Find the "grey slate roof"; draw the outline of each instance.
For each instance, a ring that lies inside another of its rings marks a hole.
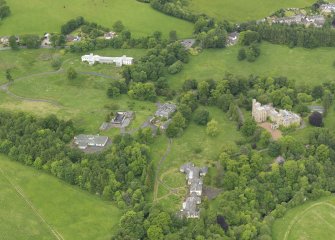
[[[79,135],[74,137],[74,141],[76,145],[77,144],[79,148],[85,148],[88,146],[105,146],[108,140],[108,138],[107,136],[91,135],[87,135],[81,134]]]
[[[162,105],[159,105],[158,109],[155,113],[155,116],[160,117],[170,118],[173,113],[177,110],[177,106],[174,104],[170,103],[166,103]]]
[[[188,196],[183,204],[181,212],[188,218],[198,218],[200,217],[200,213],[198,209],[197,204],[201,204],[201,198],[203,185],[203,181],[202,176],[205,176],[208,171],[208,167],[203,167],[201,168],[197,167],[192,163],[190,162],[185,164],[180,167],[180,171],[186,174],[187,184],[188,182],[189,188],[189,198]]]

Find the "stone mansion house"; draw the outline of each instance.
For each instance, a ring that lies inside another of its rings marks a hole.
[[[277,111],[271,104],[263,105],[262,107],[261,103],[257,102],[256,99],[253,99],[252,104],[252,116],[257,123],[261,123],[267,121],[267,119],[270,119],[273,123],[271,127],[274,129],[278,128],[280,126],[288,127],[292,125],[297,125],[299,126],[301,122],[301,117],[298,115],[292,112],[285,110],[281,110]]]

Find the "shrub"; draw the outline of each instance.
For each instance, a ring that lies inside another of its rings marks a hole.
[[[207,110],[203,109],[199,109],[195,111],[194,118],[193,117],[194,122],[200,125],[206,125],[208,123],[209,119],[209,112]]]
[[[321,113],[315,111],[315,112],[312,113],[309,117],[309,123],[313,126],[319,127],[323,126],[323,117]]]

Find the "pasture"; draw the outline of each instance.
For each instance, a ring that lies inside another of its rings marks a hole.
[[[191,23],[165,15],[152,9],[149,4],[141,3],[135,0],[73,0],[69,1],[65,0],[56,0],[58,1],[48,0],[43,1],[37,0],[7,0],[8,6],[10,6],[12,12],[11,16],[0,23],[0,35],[24,34],[29,33],[42,34],[46,32],[60,32],[60,26],[67,21],[78,16],[83,16],[86,20],[98,23],[110,29],[115,21],[121,20],[127,28],[132,32],[134,36],[144,36],[152,33],[157,30],[162,32],[166,37],[170,30],[176,30],[179,36],[186,38],[192,35],[193,26]]]
[[[0,56],[0,65],[4,70],[7,68],[13,69],[12,74],[14,78],[14,83],[8,88],[11,92],[21,97],[33,99],[39,99],[52,101],[58,103],[57,105],[44,102],[24,101],[13,97],[1,91],[0,94],[0,109],[4,109],[16,111],[24,111],[43,116],[53,113],[64,119],[72,119],[77,127],[82,128],[88,133],[97,132],[101,124],[105,119],[106,115],[112,111],[123,110],[131,110],[136,112],[136,120],[128,127],[130,129],[139,127],[156,109],[154,103],[144,102],[132,100],[125,95],[115,99],[111,99],[107,97],[106,92],[112,80],[121,78],[120,69],[112,65],[104,65],[100,64],[92,66],[81,62],[80,55],[72,54],[61,55],[59,52],[55,52],[51,50],[21,50],[15,54],[11,51],[4,51],[5,54]],[[144,54],[144,50],[116,50],[111,49],[103,51],[103,54],[118,55],[125,54],[137,58]],[[50,66],[51,59],[53,55],[59,55],[63,61],[62,71],[55,71]],[[68,80],[65,72],[70,65],[79,72],[79,76],[73,80]],[[119,129],[110,129],[106,134],[112,136],[118,133]],[[112,78],[107,78],[86,73],[96,73],[103,74]],[[3,76],[1,83],[6,81]]]
[[[238,61],[237,57],[240,46],[231,47],[219,50],[205,50],[197,56],[192,56],[189,63],[185,65],[182,72],[170,78],[171,86],[175,89],[180,88],[184,80],[189,79],[195,79],[199,80],[208,79],[222,79],[225,73],[227,72],[243,76],[248,76],[251,74],[261,76],[285,76],[290,79],[294,79],[298,84],[304,84],[315,85],[326,81],[335,80],[335,69],[333,66],[335,52],[335,48],[319,48],[315,49],[293,48],[288,48],[287,46],[275,45],[264,42],[260,45],[261,50],[261,54],[255,62]]]
[[[94,239],[107,240],[118,227],[119,218],[121,217],[121,211],[116,208],[112,203],[103,201],[97,197],[60,181],[54,177],[31,168],[9,160],[6,156],[0,155],[0,225],[1,239],[11,240],[54,239],[58,240],[67,239],[89,240]]]
[[[214,17],[220,20],[224,19],[233,22],[241,22],[261,19],[267,16],[282,8],[301,8],[306,7],[311,5],[316,1],[312,0],[284,0],[280,1],[274,0],[251,0],[247,1],[243,0],[209,0],[211,1],[204,0],[190,0],[189,8],[193,11],[197,13],[204,13],[212,17]]]
[[[334,196],[330,197],[322,198],[320,200],[307,203],[289,210],[284,216],[284,217],[277,220],[275,222],[272,229],[272,236],[274,240],[285,240],[308,239],[312,239],[325,240],[332,239],[333,234],[335,231],[335,200]]]

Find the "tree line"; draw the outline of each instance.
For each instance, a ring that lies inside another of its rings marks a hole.
[[[67,121],[59,120],[56,116],[52,115],[45,118],[37,118],[25,113],[18,113],[0,112],[0,152],[7,155],[12,159],[26,165],[45,171],[70,184],[78,186],[83,189],[100,196],[105,199],[115,201],[120,209],[125,209],[131,206],[138,207],[143,206],[144,194],[152,187],[153,176],[154,172],[150,168],[149,147],[144,144],[144,140],[139,139],[137,135],[133,136],[128,135],[115,137],[112,147],[103,153],[87,155],[70,145],[75,134],[78,134],[78,130],[73,125],[72,121]],[[150,141],[151,134],[147,134],[145,140]]]

